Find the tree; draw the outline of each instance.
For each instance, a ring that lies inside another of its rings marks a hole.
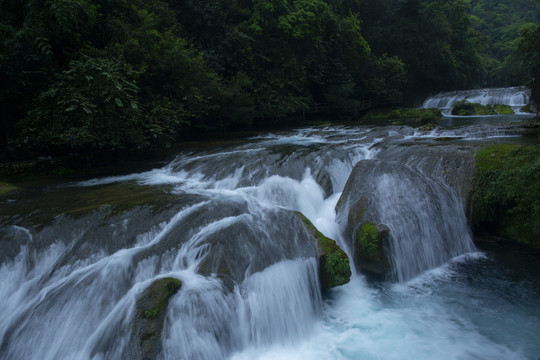
[[[536,24],[530,24],[523,28],[521,33],[521,37],[518,43],[518,50],[521,57],[523,61],[525,67],[530,70],[535,67],[540,66],[540,25]]]
[[[133,81],[135,74],[129,65],[118,61],[105,58],[92,58],[88,57],[81,60],[72,61],[68,69],[56,75],[53,83],[39,95],[35,105],[21,125],[21,142],[29,148],[43,152],[56,153],[70,151],[84,151],[108,148],[124,149],[131,146],[138,146],[142,140],[141,136],[137,131],[140,126],[141,114],[137,94],[139,90]]]

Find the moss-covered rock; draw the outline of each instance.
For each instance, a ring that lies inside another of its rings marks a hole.
[[[499,144],[480,149],[476,155],[475,191],[473,197],[473,206],[472,223],[476,233],[489,233],[500,235],[528,246],[540,249],[540,145],[531,145]]]
[[[466,100],[460,100],[462,101],[455,102],[452,108],[452,115],[464,116],[485,115],[502,115],[515,114],[511,106],[502,104],[490,105],[484,105],[477,103],[472,103]]]
[[[442,116],[440,109],[434,108],[427,109],[421,108],[379,108],[368,111],[365,115],[362,116],[362,120],[385,119],[415,119],[426,122],[435,122],[439,120]]]
[[[435,125],[436,125],[441,118],[442,116],[441,111],[438,109],[423,109],[424,111],[420,114],[419,119],[422,126]]]
[[[131,341],[132,350],[134,355],[137,359],[148,360],[159,358],[161,351],[161,336],[164,324],[166,309],[170,298],[179,291],[182,284],[180,280],[173,278],[162,278],[152,283],[143,293],[136,303],[135,314],[133,322],[133,331]]]
[[[507,115],[516,114],[510,105],[500,104],[496,104],[494,107],[497,114],[502,115]]]
[[[384,225],[376,225],[371,222],[364,222],[359,228],[357,232],[354,244],[355,263],[359,264],[363,270],[379,275],[385,275],[391,270],[391,266],[388,260],[385,243],[387,243],[389,235],[389,229]]]
[[[70,208],[66,212],[67,215],[78,217],[108,205],[113,213],[119,213],[138,206],[162,204],[174,198],[161,188],[157,187],[139,185],[131,182],[119,182],[100,186],[90,187],[84,191],[80,191],[71,199]]]
[[[349,258],[345,252],[337,245],[335,241],[325,236],[300,212],[296,212],[297,215],[306,226],[307,229],[317,240],[320,253],[319,262],[319,277],[321,286],[321,290],[325,291],[333,287],[339,286],[348,283],[351,275]]]
[[[531,113],[531,114],[535,113],[535,111],[532,107],[532,104],[530,103],[525,106],[521,108],[520,107],[520,112]]]

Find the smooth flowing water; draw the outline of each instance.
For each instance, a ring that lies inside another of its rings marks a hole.
[[[169,300],[162,338],[162,359],[537,359],[540,355],[539,273],[537,265],[500,259],[497,253],[476,251],[467,225],[462,188],[458,185],[460,160],[441,155],[437,148],[471,150],[477,143],[518,139],[519,129],[485,124],[439,128],[427,134],[406,126],[352,127],[338,126],[303,129],[251,138],[239,145],[183,152],[166,164],[151,171],[46,187],[25,196],[0,197],[0,359],[131,359],[130,341],[137,299],[154,280],[169,276],[183,281],[180,291]],[[373,209],[391,230],[396,275],[386,281],[372,281],[354,270],[351,282],[321,295],[318,280],[317,248],[290,210],[303,212],[323,234],[336,240],[347,253],[352,252],[343,217],[336,213],[336,206],[356,163],[373,165],[373,177],[366,173],[361,180],[372,187]],[[96,196],[108,196],[110,207],[92,203]],[[457,174],[448,175],[450,164]]]

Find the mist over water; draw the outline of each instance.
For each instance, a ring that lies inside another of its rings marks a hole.
[[[454,134],[459,146],[504,136],[513,136],[513,130],[482,125],[457,129],[437,129],[426,135],[406,126],[366,127],[320,127],[259,136],[243,144],[217,149],[182,153],[164,166],[147,172],[92,180],[60,186],[52,192],[77,191],[132,182],[151,189],[164,187],[171,198],[169,207],[153,209],[135,208],[113,216],[102,209],[77,219],[59,215],[49,224],[21,226],[16,217],[0,211],[2,245],[18,245],[0,258],[0,359],[130,359],[129,339],[136,301],[153,281],[167,276],[182,280],[182,289],[170,299],[162,335],[162,359],[536,359],[540,354],[537,338],[540,326],[538,283],[535,277],[504,267],[494,256],[478,252],[472,243],[459,190],[447,185],[448,178],[426,157],[435,137]],[[374,282],[353,270],[352,282],[320,295],[316,246],[303,243],[304,233],[290,215],[290,210],[302,212],[319,230],[336,241],[350,255],[349,244],[335,209],[353,167],[360,161],[377,162],[373,173],[363,181],[373,188],[373,204],[393,233],[393,261],[399,269],[393,280]]]

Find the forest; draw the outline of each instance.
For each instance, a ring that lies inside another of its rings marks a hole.
[[[0,161],[101,150],[144,149],[166,148],[195,134],[248,128],[285,121],[288,117],[301,114],[315,104],[327,104],[336,116],[356,108],[362,99],[384,96],[412,103],[436,91],[491,86],[521,85],[530,82],[529,70],[540,63],[539,1],[523,0],[184,0],[0,0]]]

